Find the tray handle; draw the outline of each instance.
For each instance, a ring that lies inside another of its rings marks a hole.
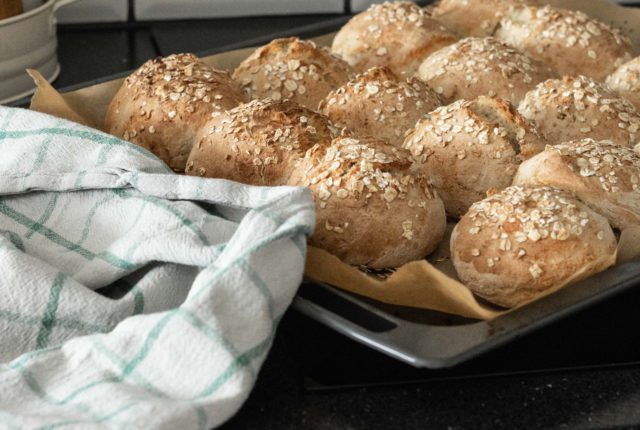
[[[305,283],[306,288],[324,289],[336,299],[348,302],[350,306],[359,308],[359,312],[367,312],[371,317],[384,319],[387,325],[376,324],[376,329],[365,327],[369,324],[360,324],[333,311],[307,294],[297,294],[292,305],[298,311],[354,340],[364,344],[373,349],[416,367],[440,368],[449,367],[457,362],[453,358],[465,351],[485,341],[491,333],[487,323],[483,321],[457,326],[445,326],[426,324],[420,324],[399,320],[330,286],[317,283]]]
[[[297,296],[294,300],[294,307],[303,314],[343,334],[380,352],[412,365],[419,366],[415,359],[412,355],[408,355],[399,350],[388,345],[388,343],[380,341],[378,338],[379,333],[367,329],[350,321],[303,297]]]
[[[451,326],[420,324],[397,319],[354,297],[329,286],[315,283],[312,287],[321,288],[363,310],[394,323],[390,329],[381,331],[370,330],[346,318],[322,305],[299,294],[294,301],[294,308],[350,338],[416,367],[437,368],[450,367],[495,348],[616,294],[640,285],[640,259],[636,259],[572,284],[551,295],[542,298],[492,320]]]

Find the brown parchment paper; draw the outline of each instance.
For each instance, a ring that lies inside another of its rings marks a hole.
[[[309,247],[305,271],[307,277],[339,287],[345,290],[389,304],[434,310],[471,318],[488,320],[508,311],[494,307],[479,300],[458,280],[449,256],[449,236],[454,224],[450,224],[445,238],[438,249],[427,260],[415,261],[398,268],[387,277],[371,275],[346,264],[324,250]],[[101,129],[108,105],[124,79],[118,79],[67,93],[58,93],[37,71],[29,71],[37,85],[37,90],[32,99],[31,109]],[[555,6],[584,11],[591,16],[621,29],[633,43],[635,55],[640,53],[640,9],[627,8],[601,0],[552,0],[547,2]],[[594,266],[605,267],[625,262],[640,256],[640,227],[624,230],[621,235],[616,255],[593,263]],[[219,69],[232,70],[252,52],[254,48],[246,48],[202,58],[206,63]],[[539,297],[548,295],[570,283],[582,279],[592,266],[588,266],[562,284],[548,290]],[[321,45],[329,45],[333,39],[334,33],[312,39]]]
[[[309,278],[339,287],[345,290],[389,304],[428,309],[458,315],[469,318],[490,319],[509,311],[491,305],[478,299],[458,279],[449,256],[449,237],[454,224],[450,224],[445,238],[441,243],[439,249],[426,260],[414,261],[399,268],[385,279],[365,273],[342,262],[336,257],[321,249],[309,247],[305,272]],[[640,226],[625,230],[621,234],[618,247],[615,254],[596,261],[585,267],[564,282],[549,289],[537,296],[536,300],[549,295],[567,285],[585,278],[593,267],[605,268],[632,260],[640,255]]]

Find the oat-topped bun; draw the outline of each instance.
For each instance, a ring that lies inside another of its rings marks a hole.
[[[438,22],[428,16],[426,12],[414,3],[406,1],[397,1],[373,5],[363,12],[353,17],[336,35],[331,49],[343,58],[357,70],[364,71],[375,66],[389,66],[395,74],[410,76],[413,75],[424,58],[433,52],[456,41],[457,37]]]
[[[506,307],[518,306],[535,298],[550,289],[571,280],[577,275],[582,279],[605,269],[613,264],[616,247],[616,239],[607,220],[567,193],[553,188],[530,188],[513,186],[474,204],[453,230],[451,241],[451,253],[453,262],[461,281],[477,295],[493,303]]]
[[[484,198],[489,189],[502,189],[510,185],[521,161],[543,150],[545,146],[534,126],[520,116],[507,101],[485,97],[481,97],[473,101],[460,100],[448,106],[441,107],[433,112],[425,119],[417,123],[415,128],[406,136],[404,147],[410,151],[416,160],[416,169],[423,172],[430,177],[433,185],[444,202],[447,214],[454,217],[459,217],[467,211],[471,204]]]
[[[550,7],[519,6],[513,8],[504,16],[495,36],[524,51],[533,58],[541,61],[557,71],[561,75],[574,75],[583,74],[598,80],[602,80],[617,67],[631,59],[631,45],[628,39],[620,35],[620,31],[592,18],[582,12]]]
[[[597,212],[606,217],[613,226],[621,229],[634,225],[640,225],[640,156],[633,149],[620,146],[610,141],[595,141],[591,139],[584,139],[548,147],[545,151],[526,161],[521,165],[514,180],[514,184],[530,186],[550,186],[569,191]]]
[[[627,146],[635,144],[640,137],[640,115],[630,102],[619,97],[607,88],[584,76],[550,80],[541,83],[525,96],[518,109],[524,117],[537,123],[539,129],[550,145],[588,137],[598,140],[612,140],[618,144]]]
[[[308,151],[292,176],[291,185],[309,186],[313,192],[317,210],[316,230],[310,240],[311,244],[325,249],[352,265],[361,265],[376,269],[396,267],[413,260],[421,259],[435,249],[442,238],[446,227],[446,218],[443,205],[423,176],[412,173],[410,156],[406,151],[371,138],[357,139],[339,136],[327,149],[318,144]]]
[[[374,136],[396,146],[401,146],[405,132],[414,126],[418,120],[442,104],[438,95],[428,86],[415,78],[399,79],[388,67],[375,67],[358,76],[337,90],[330,93],[320,105],[320,111],[328,116],[337,127],[345,127],[358,136]]]
[[[213,114],[232,108],[244,101],[242,92],[226,72],[216,70],[208,66],[192,54],[178,54],[148,61],[126,79],[114,97],[107,111],[104,127],[107,132],[148,149],[177,171],[183,171],[197,131]]]
[[[432,12],[432,16],[457,33],[462,36],[487,36],[492,35],[504,14],[511,6],[524,4],[532,1],[512,0],[440,0],[434,8]]]
[[[551,72],[545,67],[533,61],[523,53],[492,37],[484,38],[467,38],[433,53],[420,66],[417,76],[433,88],[449,103],[459,99],[472,99],[481,95],[495,96],[508,100],[517,105],[528,91],[538,83],[552,77]]]
[[[628,100],[635,106],[636,110],[640,109],[640,57],[637,57],[621,66],[608,76],[605,82],[608,87],[618,93],[619,95]]]
[[[326,117],[289,101],[279,102],[263,99],[244,104],[213,118],[200,130],[187,163],[186,173],[190,175],[223,178],[253,185],[283,185],[287,183],[295,162],[303,156],[306,150],[316,145],[323,147],[330,143],[336,131],[330,124]]]
[[[251,99],[263,98],[268,97],[276,101],[288,99],[310,109],[316,109],[320,101],[332,90],[342,85],[348,81],[352,72],[348,64],[330,52],[328,48],[318,47],[314,42],[293,38],[276,39],[255,51],[236,68],[232,77],[240,84]]]

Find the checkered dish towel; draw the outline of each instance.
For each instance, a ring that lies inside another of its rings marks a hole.
[[[0,107],[0,364],[0,428],[26,428],[206,429],[219,425],[232,416],[246,399],[271,344],[278,321],[290,303],[302,278],[307,236],[315,223],[312,198],[306,189],[290,187],[250,187],[227,181],[175,175],[148,151],[86,127],[38,113]]]

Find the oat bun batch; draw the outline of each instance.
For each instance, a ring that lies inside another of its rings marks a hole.
[[[277,39],[255,50],[233,71],[220,71],[209,66],[192,54],[177,54],[148,61],[125,80],[109,107],[104,126],[108,132],[152,151],[178,173],[266,186],[286,185],[310,187],[317,208],[317,225],[309,243],[332,253],[348,264],[371,269],[389,269],[424,258],[437,248],[445,236],[447,222],[456,222],[450,239],[451,258],[461,281],[480,297],[505,308],[521,305],[575,277],[586,277],[612,265],[619,230],[640,224],[640,60],[633,58],[630,42],[616,29],[581,12],[551,7],[538,0],[441,0],[427,9],[405,0],[377,4],[355,16],[338,31],[330,48],[296,38]]]

